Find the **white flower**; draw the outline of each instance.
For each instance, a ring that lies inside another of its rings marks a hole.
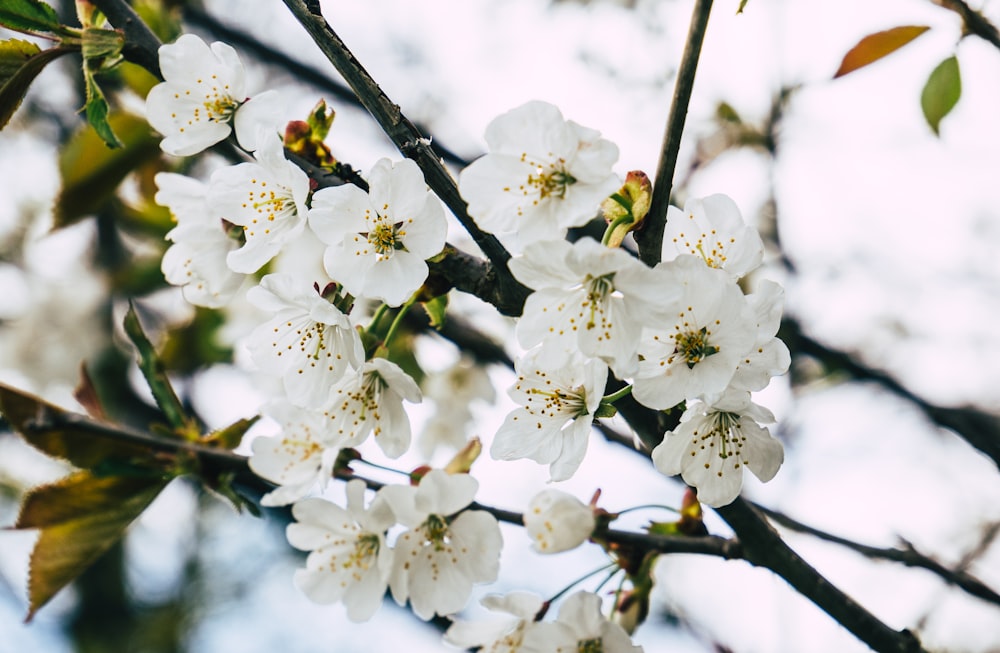
[[[306,202],[310,186],[309,179],[303,171],[285,158],[281,142],[277,135],[270,135],[261,141],[259,149],[254,154],[256,162],[247,162],[217,170],[210,179],[208,202],[212,213],[244,229],[245,245],[227,255],[227,263],[234,271],[246,273],[255,272],[277,254],[284,244],[292,240],[304,230],[307,218]]]
[[[658,410],[669,408],[686,399],[723,391],[731,380],[738,364],[752,347],[757,331],[753,314],[740,288],[723,271],[705,266],[699,258],[684,254],[673,261],[659,265],[673,270],[683,291],[683,295],[671,320],[654,329],[644,331],[639,349],[642,360],[633,383],[633,397],[644,405]]]
[[[533,548],[540,553],[556,553],[573,549],[587,541],[593,532],[596,522],[592,508],[571,495],[556,489],[545,489],[532,498],[523,517],[524,524],[529,535],[532,539]]]
[[[198,180],[177,174],[162,172],[154,176],[158,189],[154,201],[169,208],[178,225],[165,235],[173,244],[165,253],[161,263],[161,269],[168,283],[181,287],[186,300],[195,305],[218,308],[227,304],[242,284],[244,277],[230,270],[226,264],[227,254],[240,244],[228,235],[221,220],[211,218],[206,201],[207,186]]]
[[[469,205],[469,213],[483,229],[496,232],[517,232],[523,242],[562,239],[568,227],[581,226],[596,216],[601,201],[618,189],[620,182],[611,169],[618,157],[618,146],[600,137],[599,132],[565,120],[557,107],[544,102],[532,101],[497,117],[487,126],[485,137],[490,152],[462,170],[459,179],[460,192]]]
[[[494,386],[484,367],[464,356],[452,366],[443,371],[426,374],[422,384],[424,397],[433,400],[436,410],[426,423],[419,440],[420,452],[428,460],[440,444],[459,450],[466,444],[469,424],[475,419],[471,409],[473,402],[480,400],[493,403],[496,397]]]
[[[450,475],[440,470],[432,470],[422,478],[418,487],[393,485],[384,488],[381,492],[389,502],[399,522],[410,528],[396,539],[394,561],[389,583],[394,599],[401,605],[409,599],[414,613],[422,619],[430,619],[434,614],[445,615],[455,613],[465,607],[474,583],[493,582],[497,578],[502,540],[498,522],[491,514],[480,510],[465,510],[455,517],[451,516],[471,504],[479,483],[467,474]]]
[[[356,372],[350,372],[331,389],[331,399],[326,411],[331,422],[331,432],[342,442],[344,447],[357,447],[373,433],[377,443],[387,456],[397,458],[408,449],[411,439],[411,429],[409,419],[402,402],[420,403],[422,396],[414,380],[395,364],[383,358],[376,358],[367,362]]]
[[[309,285],[299,284],[288,274],[272,274],[264,277],[258,286],[247,291],[248,300],[274,317],[258,327],[250,336],[249,347],[254,362],[263,370],[280,376],[288,398],[293,404],[320,409],[328,402],[332,386],[343,378],[349,366],[359,369],[365,358],[360,338],[347,316]]]
[[[511,259],[508,267],[518,280],[535,290],[527,299],[516,332],[520,344],[527,349],[543,342],[550,361],[556,362],[559,355],[578,350],[589,356],[604,360],[620,379],[635,373],[640,333],[643,325],[652,326],[674,314],[673,304],[680,295],[680,290],[665,269],[652,270],[623,250],[605,247],[590,238],[583,238],[572,244],[565,241],[534,242],[526,247],[522,256]]]
[[[483,647],[479,650],[483,653],[547,653],[550,649],[525,646],[525,633],[539,629],[543,631],[559,628],[553,624],[537,622],[533,620],[543,606],[542,599],[533,593],[516,591],[503,595],[488,594],[481,600],[481,604],[492,612],[502,613],[510,616],[483,622],[455,621],[446,632],[444,639],[450,644],[464,648]],[[539,634],[534,635],[535,640],[543,639]]]
[[[255,150],[256,132],[260,124],[275,124],[277,93],[265,92],[247,102],[244,69],[233,47],[217,41],[210,46],[194,34],[183,34],[174,43],[161,46],[159,50],[159,62],[164,81],[150,90],[146,100],[146,111],[148,123],[166,137],[161,142],[161,149],[168,154],[183,156],[195,154],[228,137],[232,130],[231,124],[234,120],[241,146],[249,150]]]
[[[381,300],[394,307],[402,304],[422,285],[428,274],[426,259],[439,254],[445,243],[447,224],[440,202],[427,188],[421,170],[412,160],[402,160],[393,164],[387,159],[379,159],[368,176],[369,193],[349,184],[322,189],[314,194],[309,224],[320,239],[329,246],[324,257],[324,266],[332,278],[342,284],[352,294]]]
[[[541,649],[553,653],[580,653],[584,652],[615,653],[641,653],[642,648],[634,645],[628,635],[621,626],[606,619],[601,612],[601,599],[595,594],[581,591],[569,596],[560,607],[558,616],[555,623],[561,631],[559,640],[547,633],[528,633],[525,637],[525,644],[535,645],[534,638],[545,635],[553,639],[547,648]]]
[[[596,359],[586,359],[575,353],[564,365],[549,368],[539,365],[541,350],[535,349],[516,362],[517,380],[508,392],[510,397],[521,406],[509,413],[496,435],[491,447],[491,454],[495,459],[506,460],[529,458],[541,464],[549,464],[551,479],[557,481],[568,479],[575,473],[584,458],[594,417],[603,396],[607,375],[607,365]]]
[[[666,433],[663,442],[652,451],[653,462],[661,473],[668,475],[681,474],[685,482],[697,488],[699,501],[714,507],[727,505],[737,497],[742,487],[744,468],[749,468],[763,483],[773,478],[783,461],[783,445],[761,425],[775,422],[773,414],[765,408],[751,402],[748,391],[730,390],[710,404],[698,401],[689,406],[682,416],[680,425],[673,431]]]
[[[295,504],[292,513],[297,522],[289,525],[286,531],[289,544],[301,550],[310,551],[305,568],[297,570],[294,578],[296,586],[315,602],[324,604],[342,601],[351,620],[357,622],[368,620],[380,606],[386,590],[393,556],[385,541],[384,532],[395,522],[391,510],[383,498],[376,496],[366,511],[364,507],[365,483],[357,479],[347,482],[347,510],[328,501],[318,498],[306,499]]]
[[[790,364],[790,353],[785,343],[776,337],[781,322],[784,294],[783,287],[773,282],[764,279],[759,284],[755,292],[745,297],[756,316],[757,326],[756,341],[744,358],[740,361],[729,387],[751,391],[760,390],[767,386],[771,378],[786,373]]]
[[[324,413],[302,408],[284,401],[275,401],[265,406],[262,412],[277,421],[281,427],[281,435],[256,437],[252,442],[252,455],[248,464],[255,474],[280,486],[261,498],[261,505],[268,506],[288,505],[304,497],[317,486],[322,490],[329,481],[339,448],[334,447],[324,431],[329,425]]]
[[[680,254],[691,254],[699,257],[710,267],[723,269],[735,280],[745,275],[761,264],[764,247],[758,232],[751,226],[745,224],[738,207],[732,199],[725,195],[717,194],[703,198],[687,200],[683,211],[673,206],[669,207],[663,241],[662,261],[672,260]]]

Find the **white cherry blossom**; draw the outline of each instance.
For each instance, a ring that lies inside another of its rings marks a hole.
[[[764,483],[773,478],[783,461],[783,445],[762,425],[775,422],[772,412],[750,401],[750,393],[739,390],[729,390],[711,403],[697,401],[692,403],[683,414],[679,426],[673,431],[666,433],[663,442],[652,451],[653,462],[659,471],[667,475],[681,474],[684,481],[698,489],[698,500],[715,508],[729,504],[738,496],[742,487],[744,469],[748,469]]]
[[[540,463],[550,465],[551,480],[558,481],[568,479],[576,472],[585,455],[593,421],[603,396],[608,371],[606,365],[598,359],[587,359],[576,353],[560,366],[547,367],[541,364],[542,349],[534,349],[516,362],[517,379],[508,392],[511,398],[520,405],[508,415],[496,434],[491,447],[491,457],[501,460],[528,458]]]
[[[496,619],[477,621],[456,620],[446,632],[444,639],[450,644],[464,648],[480,647],[481,653],[546,653],[552,649],[546,647],[540,648],[525,642],[526,633],[536,631],[529,639],[538,644],[563,634],[555,624],[533,621],[543,606],[542,599],[537,595],[529,592],[516,591],[503,595],[486,595],[480,603],[492,612],[507,615]]]
[[[305,568],[297,570],[294,578],[296,586],[315,602],[325,604],[341,601],[346,606],[348,618],[357,623],[369,619],[380,606],[386,590],[393,557],[384,537],[386,529],[394,523],[393,514],[385,500],[377,495],[366,510],[364,506],[365,483],[356,479],[346,483],[347,510],[321,498],[304,499],[293,506],[292,513],[296,521],[287,527],[286,534],[291,545],[301,550],[310,551]]]
[[[642,360],[633,383],[633,397],[644,405],[658,410],[670,408],[684,400],[725,390],[733,376],[737,366],[753,345],[757,331],[752,311],[738,285],[723,271],[706,266],[699,258],[684,254],[673,261],[657,266],[671,268],[684,294],[670,319],[655,329],[647,329],[643,334],[639,350]]]
[[[326,413],[331,422],[330,431],[346,447],[357,447],[373,433],[376,442],[386,455],[393,458],[401,456],[409,447],[411,439],[411,426],[402,402],[419,403],[422,397],[416,382],[397,365],[383,358],[375,358],[363,364],[356,372],[350,372],[332,387]]]
[[[252,455],[249,460],[249,466],[257,475],[280,486],[261,498],[261,505],[268,506],[288,505],[304,497],[315,488],[324,489],[330,479],[339,448],[335,447],[325,432],[328,427],[328,421],[323,413],[296,406],[286,401],[274,401],[262,408],[262,413],[278,422],[281,428],[281,435],[256,437],[252,442]]]
[[[161,46],[159,50],[159,62],[164,81],[151,89],[146,98],[146,117],[151,126],[162,134],[161,149],[166,153],[179,156],[193,155],[227,138],[232,131],[234,122],[241,146],[251,151],[256,149],[256,132],[263,125],[276,126],[278,94],[272,91],[260,94],[247,101],[244,68],[235,50],[225,43],[216,42],[209,46],[194,34],[183,34],[174,43]]]
[[[324,256],[324,265],[329,275],[354,295],[382,300],[393,307],[402,304],[422,285],[428,274],[426,259],[439,254],[445,243],[447,224],[440,201],[428,190],[418,165],[408,159],[393,163],[381,158],[368,175],[369,193],[351,184],[321,189],[314,194],[309,224],[320,239],[329,246]]]
[[[611,169],[618,157],[618,147],[600,136],[599,132],[564,119],[558,108],[548,102],[532,101],[498,116],[486,127],[485,138],[490,152],[463,169],[459,179],[460,192],[469,205],[469,213],[483,229],[493,232],[517,232],[524,243],[564,238],[567,228],[585,224],[597,214],[600,202],[619,188],[621,182]]]
[[[535,631],[527,633],[525,637],[525,645],[535,647],[527,650],[543,650],[549,653],[641,653],[643,649],[633,644],[629,636],[621,626],[606,619],[601,611],[601,599],[596,594],[582,591],[569,596],[560,607],[557,619],[554,624],[559,627],[558,633]],[[542,642],[543,638],[549,641]]]
[[[739,363],[729,387],[751,391],[760,390],[767,386],[771,378],[786,373],[790,364],[790,353],[785,343],[776,337],[781,321],[784,296],[784,290],[779,284],[764,279],[759,283],[755,293],[745,296],[756,317],[757,325],[756,340],[745,357]]]
[[[576,548],[589,539],[596,525],[593,509],[568,493],[549,488],[542,491],[533,497],[524,513],[523,521],[535,551],[545,554],[556,553]]]
[[[161,269],[168,283],[181,287],[184,298],[193,305],[217,308],[226,305],[243,284],[244,276],[229,269],[225,262],[228,253],[239,247],[239,243],[229,236],[221,220],[211,217],[206,200],[208,189],[204,182],[178,174],[162,172],[154,176],[158,189],[154,201],[169,209],[177,224],[165,237],[174,243],[165,253],[161,262]]]
[[[744,223],[739,209],[733,200],[726,195],[716,194],[701,199],[694,198],[687,201],[683,210],[673,206],[669,207],[663,240],[662,261],[669,261],[681,254],[690,254],[701,258],[708,266],[725,270],[734,280],[742,277],[760,265],[763,257],[763,243],[756,229]]]
[[[385,487],[381,492],[390,504],[399,522],[409,528],[396,539],[394,561],[389,583],[394,599],[401,605],[409,600],[414,613],[422,619],[430,619],[434,614],[443,615],[453,614],[464,608],[471,593],[473,584],[494,581],[498,573],[502,538],[497,519],[487,512],[479,510],[466,510],[455,516],[472,502],[479,483],[467,474],[450,475],[440,470],[431,470],[421,480],[417,487],[396,485]]]
[[[522,255],[511,259],[508,266],[516,279],[535,290],[527,299],[515,332],[520,343],[526,349],[544,343],[547,359],[554,364],[574,350],[604,360],[620,379],[632,375],[638,364],[637,351],[642,325],[653,326],[675,313],[673,304],[680,296],[680,290],[667,269],[652,270],[623,250],[604,246],[588,237],[571,244],[565,241],[548,241],[529,244]]]
[[[245,244],[227,256],[227,263],[232,270],[244,273],[254,273],[277,254],[285,244],[298,236],[305,229],[308,210],[306,204],[311,184],[305,172],[285,158],[280,138],[274,133],[261,138],[260,147],[254,154],[256,162],[247,162],[217,170],[211,177],[208,202],[213,214],[243,228]]]
[[[364,353],[360,338],[348,317],[310,285],[300,283],[287,274],[266,275],[257,287],[250,289],[247,296],[252,303],[273,316],[252,333],[248,344],[253,360],[262,370],[280,376],[289,400],[298,405],[314,408],[323,408],[330,399],[331,387],[343,378],[349,366],[359,369],[364,362]]]

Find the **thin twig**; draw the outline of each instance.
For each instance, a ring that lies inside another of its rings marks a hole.
[[[955,12],[962,18],[964,34],[972,34],[984,39],[995,47],[1000,49],[1000,30],[979,12],[973,9],[963,0],[930,0],[935,4]]]
[[[949,584],[957,586],[972,595],[1000,606],[1000,595],[982,582],[964,571],[949,569],[935,560],[917,551],[910,542],[903,540],[902,548],[887,548],[864,545],[821,530],[798,521],[781,512],[753,504],[755,508],[763,512],[766,516],[785,528],[810,535],[822,540],[840,545],[872,559],[887,560],[901,563],[906,566],[920,568],[930,571]]]
[[[678,72],[672,101],[654,183],[650,209],[640,230],[634,234],[639,250],[640,259],[651,267],[660,261],[661,255],[663,234],[680,144],[693,87],[694,79],[712,5],[712,0],[695,0],[687,40]]]
[[[347,47],[325,19],[317,3],[307,3],[302,0],[282,0],[356,94],[363,104],[404,156],[413,159],[420,167],[430,188],[442,199],[480,248],[496,270],[496,279],[500,284],[502,292],[522,304],[528,290],[512,277],[506,265],[511,256],[495,236],[482,231],[468,214],[466,202],[460,196],[457,185],[430,146],[430,142],[402,113],[399,107],[390,100]]]

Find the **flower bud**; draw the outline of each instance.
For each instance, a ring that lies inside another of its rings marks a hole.
[[[639,227],[649,210],[652,196],[652,186],[648,177],[643,171],[631,171],[627,174],[625,182],[621,188],[602,202],[601,207],[602,214],[607,223],[613,227],[611,235],[607,243],[609,247],[618,247],[628,232]]]
[[[589,539],[596,525],[593,509],[567,493],[552,489],[547,489],[536,495],[531,501],[523,518],[526,529],[533,540],[533,548],[540,553],[557,553],[575,548]]]
[[[474,437],[468,441],[466,445],[459,451],[455,455],[443,469],[450,474],[469,473],[472,465],[482,452],[482,443],[478,437]]]

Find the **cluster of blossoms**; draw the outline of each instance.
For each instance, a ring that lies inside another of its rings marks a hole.
[[[317,602],[344,602],[351,620],[369,619],[387,591],[424,619],[463,610],[474,583],[496,580],[501,541],[497,520],[488,512],[468,509],[479,484],[467,474],[431,470],[417,484],[382,487],[365,508],[363,481],[348,482],[346,508],[309,494],[324,490],[344,449],[356,449],[371,437],[385,455],[396,459],[411,447],[411,427],[404,404],[422,401],[418,383],[387,357],[388,348],[374,329],[386,307],[410,306],[428,275],[427,260],[443,250],[447,226],[444,211],[413,161],[381,159],[367,174],[365,188],[351,184],[319,188],[284,153],[273,92],[246,99],[243,68],[233,49],[186,35],[159,50],[164,81],[147,96],[147,118],[164,136],[161,149],[174,155],[192,155],[234,134],[252,160],[216,170],[206,182],[160,172],[156,200],[170,209],[177,222],[162,264],[164,275],[196,306],[224,307],[247,285],[247,299],[267,315],[248,338],[250,356],[275,395],[261,411],[280,425],[280,435],[254,439],[251,468],[278,487],[262,499],[265,505],[295,505],[288,537],[293,546],[311,552],[295,583]],[[517,405],[492,438],[491,455],[500,460],[527,458],[548,466],[554,482],[572,478],[585,457],[594,419],[614,414],[613,401],[631,390],[636,401],[656,411],[686,406],[679,424],[651,454],[658,470],[694,485],[702,502],[719,507],[737,498],[746,467],[764,482],[774,476],[783,459],[782,446],[765,427],[774,417],[750,398],[789,366],[788,349],[776,338],[783,298],[781,287],[765,281],[747,296],[738,283],[761,264],[764,245],[731,200],[719,194],[670,208],[661,262],[651,269],[622,246],[622,231],[600,243],[588,238],[567,242],[568,229],[586,224],[602,209],[612,228],[638,226],[648,206],[648,182],[631,172],[624,187],[613,170],[619,150],[596,131],[564,119],[556,106],[532,101],[495,119],[485,131],[489,152],[460,173],[459,188],[475,221],[520,251],[508,264],[513,277],[532,290],[515,329],[522,349],[509,395]],[[486,607],[512,616],[494,629],[456,621],[446,638],[454,644],[512,651],[636,651],[625,631],[602,617],[599,596],[582,592],[565,599],[554,622],[540,621],[541,599],[517,593],[485,599]],[[534,498],[524,517],[536,551],[550,554],[576,547],[590,537],[595,527],[594,509],[559,491],[549,489]],[[320,278],[261,272],[273,259],[304,244],[321,243]],[[351,309],[360,302],[381,305],[367,330],[358,325]],[[463,396],[491,397],[492,390],[469,386]],[[448,418],[465,425],[472,414],[460,410]],[[612,376],[624,390],[604,396]],[[389,546],[386,533],[405,528]]]

